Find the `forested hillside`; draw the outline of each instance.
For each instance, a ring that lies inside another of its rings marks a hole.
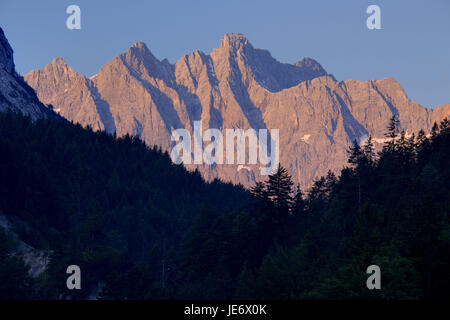
[[[62,121],[40,120],[34,122],[20,115],[0,113],[0,211],[15,225],[10,231],[0,230],[0,298],[63,298],[142,299],[199,298],[222,299],[236,298],[287,299],[449,299],[450,239],[450,123],[446,120],[434,127],[429,138],[421,131],[414,137],[398,131],[398,121],[393,117],[386,133],[387,140],[381,152],[376,155],[370,138],[362,147],[355,142],[349,149],[348,167],[337,176],[331,173],[315,182],[311,189],[302,191],[293,186],[291,178],[283,167],[253,188],[251,195],[242,188],[217,182],[206,184],[197,173],[190,173],[180,166],[173,165],[167,155],[131,137],[116,139],[104,133],[91,131]],[[17,241],[12,232],[22,241],[34,247],[49,252],[51,261],[45,272],[34,278],[27,276],[27,268],[17,251]],[[66,266],[77,263],[82,269],[82,290],[66,290]],[[373,263],[381,268],[382,290],[368,290],[366,268]]]
[[[172,164],[169,156],[156,149],[149,148],[139,140],[128,136],[118,139],[105,133],[88,130],[64,121],[40,120],[33,122],[29,118],[9,112],[0,114],[0,213],[15,223],[12,229],[22,241],[35,248],[51,252],[51,262],[46,272],[36,279],[12,278],[8,274],[16,261],[18,270],[22,270],[21,261],[0,259],[0,294],[1,298],[16,297],[59,298],[60,294],[86,298],[99,282],[103,281],[114,271],[119,273],[128,270],[139,262],[149,262],[155,269],[154,280],[161,293],[154,291],[150,284],[142,282],[151,293],[151,297],[166,294],[159,286],[173,279],[177,270],[169,260],[177,255],[181,241],[199,216],[211,211],[216,217],[247,203],[249,195],[242,188],[219,182],[205,183],[197,172],[187,172],[182,166]],[[81,292],[66,290],[66,267],[71,264],[79,265],[83,272],[83,284]],[[14,241],[3,241],[0,255],[11,257],[14,250]],[[4,288],[19,290],[18,294]],[[2,230],[2,237],[8,237]]]
[[[446,120],[434,127],[429,138],[421,131],[407,138],[404,131],[400,132],[397,118],[392,118],[386,133],[387,140],[381,152],[376,155],[370,138],[362,147],[355,142],[349,149],[348,167],[337,177],[331,173],[315,182],[313,187],[303,194],[297,187],[295,194],[290,177],[282,167],[266,181],[258,183],[253,189],[254,199],[247,211],[240,211],[214,218],[206,216],[196,224],[185,244],[181,259],[184,267],[176,291],[177,297],[263,299],[449,299],[450,241],[450,122]],[[374,264],[381,268],[381,290],[367,290],[367,267]]]

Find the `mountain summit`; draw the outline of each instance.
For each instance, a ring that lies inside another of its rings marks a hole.
[[[231,33],[224,35],[225,36],[221,39],[221,43],[220,47],[223,48],[228,48],[233,50],[237,50],[241,49],[246,46],[250,46],[252,48],[251,44],[249,43],[247,38],[242,34],[238,33]]]
[[[13,51],[4,33],[2,28],[0,28],[0,111],[11,110],[15,112],[20,112],[29,116],[34,119],[51,115],[53,113],[45,107],[38,99],[34,91],[15,70],[13,55]]]
[[[245,129],[280,129],[280,161],[303,188],[309,187],[316,178],[326,174],[327,170],[338,171],[347,161],[347,149],[353,140],[364,141],[370,134],[379,147],[383,142],[385,129],[392,115],[398,115],[402,127],[408,135],[421,129],[429,130],[433,123],[450,114],[450,104],[432,111],[408,99],[400,84],[394,79],[371,80],[363,82],[354,80],[338,81],[331,75],[314,59],[305,57],[293,64],[278,62],[267,50],[255,48],[244,35],[233,33],[224,36],[220,42],[220,46],[208,54],[198,50],[184,55],[174,64],[156,58],[142,41],[135,43],[124,53],[105,64],[95,77],[88,78],[54,61],[42,70],[34,70],[24,76],[26,80],[36,91],[43,103],[52,104],[59,114],[68,119],[99,130],[105,130],[118,136],[129,134],[138,136],[148,144],[160,146],[164,150],[170,150],[173,145],[171,134],[174,129],[185,128],[192,133],[194,121],[202,121],[203,130],[214,128],[221,130],[237,128]],[[259,179],[259,165],[190,165],[191,170],[197,167],[207,180],[218,178],[249,186]]]

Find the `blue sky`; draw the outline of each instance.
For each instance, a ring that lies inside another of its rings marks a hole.
[[[79,73],[89,76],[95,74],[102,65],[115,56],[127,50],[130,45],[137,41],[144,41],[153,53],[160,59],[167,58],[174,64],[183,54],[199,49],[208,53],[217,46],[225,33],[236,32],[243,33],[255,47],[268,49],[278,61],[292,63],[307,55],[319,61],[325,69],[339,80],[354,79],[362,80],[394,77],[402,84],[410,98],[425,106],[430,107],[450,102],[450,0],[421,1],[405,0],[388,1],[342,0],[289,1],[285,0],[228,0],[162,1],[52,0],[29,1],[21,0],[0,0],[0,25],[4,30],[15,52],[16,69],[22,74],[36,68],[42,68],[56,56],[61,56]],[[66,26],[66,8],[71,4],[80,5],[82,30],[68,30]],[[367,30],[366,25],[366,9],[372,3],[381,7],[381,30]]]

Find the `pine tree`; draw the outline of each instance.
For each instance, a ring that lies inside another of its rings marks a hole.
[[[431,146],[430,139],[426,136],[425,131],[421,129],[418,133],[416,144],[417,162],[422,164],[426,162],[429,157],[429,153]]]
[[[409,160],[408,144],[407,141],[406,137],[406,133],[403,129],[400,134],[400,136],[397,143],[398,152],[399,152],[400,163],[403,168],[405,168]]]
[[[396,138],[398,137],[399,131],[399,125],[400,123],[396,115],[393,115],[390,119],[389,126],[388,124],[387,130],[388,130],[386,134],[385,135],[389,140],[387,141],[383,147],[383,151],[386,152],[394,152],[396,147]]]
[[[393,115],[390,119],[390,121],[388,127],[388,132],[384,135],[389,138],[394,139],[398,136],[399,131],[399,121],[396,115]]]
[[[450,130],[450,121],[447,117],[443,119],[440,124],[439,127],[441,133],[448,133]]]
[[[414,161],[412,162],[416,161],[417,155],[417,145],[415,137],[415,136],[414,132],[409,139],[408,137],[407,144],[407,151],[410,157],[410,160]]]
[[[364,146],[363,151],[365,157],[369,165],[371,166],[374,164],[375,160],[374,145],[372,141],[372,137],[370,135]]]
[[[294,215],[299,215],[303,214],[304,211],[306,206],[305,200],[303,198],[303,194],[300,188],[300,185],[297,185],[295,194],[294,199],[293,205],[292,212]]]
[[[337,178],[335,174],[330,170],[329,170],[325,179],[325,187],[328,194],[328,196],[331,192],[333,188],[336,184],[337,182]]]
[[[423,129],[421,129],[418,133],[416,141],[416,152],[419,154],[421,151],[429,142]]]
[[[286,169],[280,165],[275,173],[269,176],[267,183],[267,193],[270,200],[275,210],[275,214],[281,219],[284,220],[289,213],[292,206],[293,201],[292,194],[292,189],[293,183],[291,178]]]
[[[355,139],[352,146],[350,146],[348,151],[349,153],[348,163],[352,164],[356,168],[362,163],[364,156],[364,154],[359,144],[356,139]]]
[[[263,202],[267,201],[268,197],[266,186],[263,182],[259,181],[258,181],[255,186],[250,189],[251,194],[259,201]]]
[[[418,132],[417,139],[417,144],[419,144],[419,145],[423,143],[423,141],[427,139],[426,135],[423,129],[422,129]]]
[[[354,168],[354,171],[356,174],[358,190],[358,207],[362,206],[361,205],[361,172],[363,171],[364,167],[367,162],[364,151],[361,148],[356,140],[354,140],[353,145],[350,149],[350,155],[348,159],[349,163],[353,164]]]
[[[431,138],[434,139],[436,138],[439,133],[439,127],[435,121],[432,127],[431,134]]]

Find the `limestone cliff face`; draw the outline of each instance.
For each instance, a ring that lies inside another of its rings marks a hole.
[[[12,110],[15,112],[21,112],[29,116],[34,119],[51,115],[51,112],[41,103],[39,101],[33,89],[16,73],[13,57],[13,51],[1,27],[0,29],[0,111]]]
[[[438,122],[437,123],[443,119],[450,116],[450,103],[448,103],[446,104],[441,106],[437,106],[433,111],[430,116],[431,120],[430,123]]]
[[[85,77],[76,73],[72,68],[70,68],[62,58],[56,58],[42,70],[36,70],[31,72],[33,81],[27,81],[39,94],[40,101],[52,101],[52,103],[46,103],[53,105],[55,112],[68,119],[77,123],[88,124],[95,129],[105,129],[104,125],[101,120],[98,113],[95,98],[95,91],[91,84],[91,81]]]
[[[280,129],[280,163],[289,169],[295,181],[300,183],[303,188],[309,187],[314,179],[326,173],[329,169],[337,171],[346,163],[347,155],[345,151],[353,139],[362,140],[371,134],[380,145],[390,117],[398,114],[402,128],[411,133],[422,129],[429,130],[433,122],[450,115],[450,105],[439,107],[434,110],[425,108],[410,100],[398,82],[393,79],[372,80],[363,82],[354,80],[338,81],[324,70],[319,63],[310,58],[304,58],[293,64],[279,63],[267,50],[256,49],[242,34],[228,34],[223,37],[219,46],[209,54],[197,51],[184,55],[173,65],[166,60],[160,61],[150,51],[145,44],[139,42],[130,47],[128,51],[111,60],[101,68],[97,75],[89,79],[76,73],[61,59],[56,59],[42,70],[33,70],[24,78],[36,91],[42,102],[53,105],[55,110],[67,119],[121,136],[128,133],[141,137],[147,144],[160,146],[165,150],[169,150],[173,144],[170,139],[173,129],[185,128],[192,132],[194,121],[201,120],[203,131],[209,128],[228,129]],[[207,179],[218,178],[250,186],[260,178],[259,165],[188,165],[189,168],[198,168]]]

